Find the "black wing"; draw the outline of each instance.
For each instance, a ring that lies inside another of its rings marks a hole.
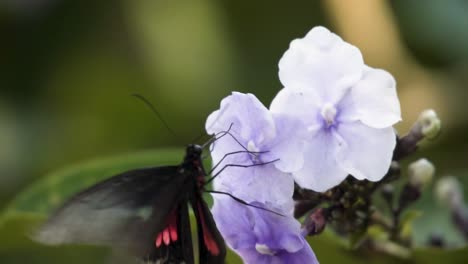
[[[198,234],[199,256],[200,263],[209,264],[220,264],[225,263],[226,251],[226,247],[223,239],[216,226],[215,222],[211,213],[206,203],[199,192],[194,192],[194,196],[190,199],[192,207],[196,217],[198,229]]]
[[[174,264],[172,263],[180,264],[178,263],[192,264],[194,263],[193,252],[193,246],[191,237],[190,220],[188,210],[188,204],[186,200],[184,200],[171,211],[167,220],[165,228],[161,231],[160,231],[156,237],[152,253],[143,259],[145,264],[152,263],[167,263]]]
[[[188,203],[183,191],[187,183],[185,174],[178,173],[178,166],[167,166],[129,171],[118,175],[95,185],[81,192],[70,199],[50,217],[48,221],[40,228],[35,236],[36,240],[48,244],[79,243],[103,245],[127,249],[136,256],[144,259],[153,254],[155,249],[155,240],[159,232],[165,227],[168,215],[178,206]]]

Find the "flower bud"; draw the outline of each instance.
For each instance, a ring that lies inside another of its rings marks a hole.
[[[441,122],[437,115],[437,114],[434,110],[430,109],[423,111],[418,118],[417,122],[420,128],[421,134],[425,137],[429,139],[435,138],[439,133],[441,128]]]
[[[409,184],[417,188],[421,189],[429,184],[432,180],[435,172],[435,168],[433,164],[429,161],[428,160],[423,158],[416,161],[410,164],[408,168]]]
[[[435,195],[438,201],[442,204],[449,207],[453,210],[455,210],[463,205],[463,192],[460,184],[456,178],[452,176],[442,178],[437,181],[435,188]]]
[[[407,156],[415,151],[418,147],[419,142],[425,138],[429,139],[433,139],[439,134],[441,127],[441,122],[434,110],[430,109],[423,111],[420,115],[417,120],[412,126],[410,131],[407,135],[398,138],[397,145],[394,151],[393,160],[397,161]]]
[[[311,236],[319,234],[324,230],[327,222],[326,219],[326,213],[325,209],[321,208],[318,208],[306,216],[303,226],[302,231],[303,236],[311,235],[309,236]]]

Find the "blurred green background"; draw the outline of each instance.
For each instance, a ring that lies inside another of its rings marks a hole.
[[[255,93],[267,106],[281,86],[277,74],[277,63],[292,39],[302,37],[315,25],[324,25],[361,49],[367,65],[388,69],[397,79],[404,120],[396,128],[404,134],[422,110],[431,106],[438,112],[443,122],[443,133],[438,139],[413,157],[426,156],[436,164],[438,176],[449,174],[467,178],[468,139],[468,117],[466,110],[468,71],[468,2],[462,0],[444,1],[431,0],[363,1],[304,1],[284,2],[192,0],[188,1],[150,0],[100,0],[1,0],[0,8],[0,208],[4,207],[18,192],[47,173],[61,167],[92,158],[165,147],[182,147],[204,132],[204,122],[207,115],[217,108],[221,99],[234,90]],[[151,101],[178,136],[172,136],[147,108],[129,95],[138,92]],[[430,225],[432,219],[426,219],[426,225]]]

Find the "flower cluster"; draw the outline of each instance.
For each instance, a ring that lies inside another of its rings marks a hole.
[[[359,180],[379,181],[389,169],[397,138],[392,126],[400,120],[400,108],[393,77],[386,71],[372,68],[364,64],[360,51],[323,27],[315,27],[302,39],[294,40],[279,62],[279,78],[284,87],[276,96],[268,110],[254,95],[235,92],[221,101],[221,108],[207,118],[206,129],[209,134],[222,135],[213,144],[211,153],[214,165],[214,188],[219,191],[227,192],[248,203],[283,215],[279,216],[271,212],[243,205],[227,197],[215,196],[213,214],[220,230],[229,245],[240,254],[246,263],[318,263],[311,249],[302,237],[299,224],[293,216],[293,203],[294,182],[303,188],[319,192],[323,192],[339,184],[349,175]]]

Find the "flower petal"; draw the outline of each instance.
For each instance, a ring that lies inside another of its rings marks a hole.
[[[284,88],[279,91],[275,98],[273,100],[270,106],[270,110],[273,114],[280,115],[285,115],[291,118],[298,119],[300,120],[307,126],[314,122],[318,123],[322,121],[317,120],[322,102],[320,98],[313,89],[304,89],[298,88],[292,89]]]
[[[300,251],[296,252],[293,254],[284,254],[282,257],[281,255],[282,263],[295,264],[301,264],[305,263],[312,264],[319,264],[319,263],[315,255],[310,246],[306,245]],[[307,244],[307,240],[303,239],[305,244]]]
[[[255,249],[256,248],[247,248],[249,249],[245,249],[239,250],[237,251],[242,258],[243,262],[246,264],[281,264],[280,260],[276,257],[268,255],[263,255],[258,253]]]
[[[341,111],[344,115],[340,115],[340,120],[343,122],[358,120],[369,126],[376,128],[385,128],[393,125],[401,120],[401,115],[400,104],[397,96],[396,87],[396,83],[391,74],[384,70],[367,67],[362,79],[351,88],[351,90],[340,104]]]
[[[238,134],[241,138],[250,139],[259,134],[257,131],[261,131],[262,138],[259,140],[266,140],[275,136],[274,123],[272,115],[264,105],[252,94],[245,94],[237,92],[233,92],[232,94],[221,101],[220,109],[212,113],[208,118],[206,124],[206,131],[210,134],[214,134],[221,131],[227,131],[231,126],[231,131],[234,134]],[[248,125],[241,125],[243,124],[250,124]]]
[[[271,148],[268,153],[263,154],[262,157],[267,160],[271,160],[280,159],[273,164],[279,169],[284,172],[293,172],[302,168],[304,161],[303,152],[304,148],[305,128],[302,122],[298,119],[283,115],[274,115],[277,134],[276,138],[271,143]]]
[[[285,211],[292,209],[293,205],[294,180],[291,174],[285,173],[280,171],[272,164],[265,165],[246,168],[240,168],[234,167],[228,168],[214,180],[214,187],[216,190],[228,192],[237,197],[249,203],[252,202],[258,202],[266,204],[273,204]]]
[[[280,247],[286,250],[287,252],[292,253],[296,252],[300,250],[304,247],[304,241],[302,240],[302,236],[299,235],[299,233],[297,234],[291,234],[284,236],[280,238],[279,243]]]
[[[213,197],[214,203],[211,211],[216,222],[218,228],[229,245],[231,247],[236,250],[246,248],[250,248],[254,247],[256,240],[251,231],[254,226],[254,221],[253,216],[245,205],[239,204],[241,203],[231,201],[231,197],[223,197],[220,195],[214,195]]]
[[[292,215],[280,216],[267,211],[243,205],[236,201],[228,197],[216,197],[212,212],[218,228],[225,239],[227,244],[235,250],[242,258],[245,263],[272,263],[276,264],[285,263],[317,263],[315,256],[306,240],[300,234],[300,224]],[[253,205],[270,209],[267,205],[259,203],[253,203]]]
[[[337,185],[346,178],[348,174],[339,164],[337,161],[337,153],[342,152],[345,146],[334,133],[336,132],[320,129],[316,133],[307,143],[304,155],[306,161],[302,169],[293,173],[294,179],[299,186],[319,192],[323,192]]]
[[[389,168],[392,160],[393,153],[396,143],[396,136],[392,127],[379,129],[370,127],[358,121],[344,124],[339,127],[337,132],[343,139],[346,144],[346,151],[341,151],[338,155],[338,161],[343,168],[357,179],[366,179],[372,181],[378,181],[385,175]]]
[[[320,95],[322,99],[331,103],[335,103],[349,87],[361,78],[362,71],[364,63],[359,49],[352,45],[343,41],[340,37],[323,27],[315,27],[302,39],[297,39],[292,41],[289,48],[282,57],[279,63],[279,77],[282,83],[286,88],[301,87],[306,87],[314,90]]]

